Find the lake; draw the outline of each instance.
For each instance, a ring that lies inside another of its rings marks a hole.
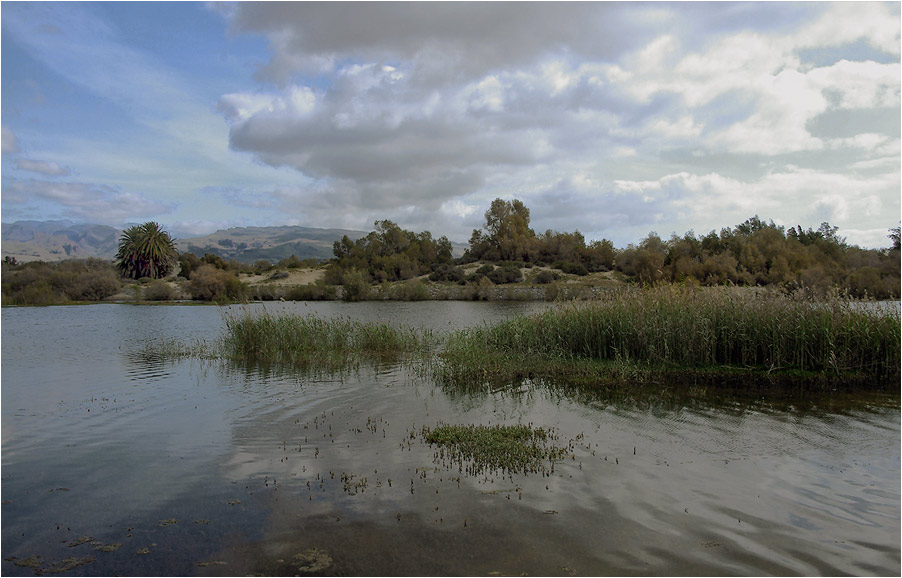
[[[2,309],[2,574],[10,576],[63,571],[69,575],[489,575],[900,575],[900,392],[735,396],[668,385],[638,386],[618,392],[582,392],[525,381],[490,390],[452,390],[433,383],[428,374],[403,364],[364,365],[339,375],[246,368],[220,361],[152,361],[138,354],[144,345],[159,338],[214,339],[222,332],[223,316],[242,307],[101,305]],[[544,474],[471,473],[438,457],[420,431],[441,424],[527,424],[552,430],[569,455]],[[543,303],[432,302],[268,303],[265,309],[399,323],[444,332],[552,307]]]

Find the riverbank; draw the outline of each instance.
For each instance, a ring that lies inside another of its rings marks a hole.
[[[318,300],[369,301],[422,301],[426,300],[489,301],[563,301],[595,299],[602,291],[631,287],[622,274],[612,271],[582,275],[569,274],[547,267],[524,267],[520,269],[521,282],[496,284],[483,277],[477,281],[462,283],[432,281],[425,275],[408,280],[369,285],[350,289],[340,285],[325,284],[325,267],[288,269],[264,274],[245,275],[240,277],[248,301],[307,301]],[[190,280],[168,279],[141,283],[132,283],[103,301],[121,303],[158,301],[181,302],[191,301]],[[472,275],[485,263],[473,263],[462,268],[465,274]]]

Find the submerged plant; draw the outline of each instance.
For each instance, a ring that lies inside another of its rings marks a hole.
[[[545,473],[548,467],[553,468],[553,463],[566,457],[568,451],[551,443],[555,438],[552,431],[527,425],[442,425],[433,428],[423,427],[422,434],[425,442],[438,447],[435,460],[449,463],[470,474],[477,475],[490,471],[501,471],[505,473]]]

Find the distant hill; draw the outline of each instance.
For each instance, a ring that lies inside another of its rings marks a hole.
[[[177,240],[176,244],[179,252],[190,252],[202,257],[205,253],[215,254],[225,259],[234,259],[241,262],[253,262],[259,260],[277,261],[295,255],[302,259],[315,258],[328,259],[334,256],[332,250],[334,242],[346,235],[353,240],[366,236],[367,232],[339,229],[324,229],[295,226],[280,226],[276,227],[240,227],[217,231],[207,236]]]
[[[40,260],[45,261],[55,261],[93,257],[112,259],[116,253],[120,231],[110,226],[86,224],[77,224],[63,219],[62,221],[19,221],[9,224],[2,224],[0,231],[2,238],[2,256],[14,258],[21,262]]]
[[[333,257],[333,243],[346,235],[353,240],[366,236],[368,232],[352,230],[311,228],[298,226],[279,226],[275,227],[240,227],[217,231],[210,235],[175,240],[179,252],[190,252],[200,257],[207,253],[247,263],[263,260],[274,262],[296,255],[301,259],[329,259]],[[9,224],[2,224],[2,257],[14,257],[21,262],[40,260],[48,262],[91,257],[114,259],[121,230],[106,225],[76,224],[70,221],[17,221]],[[452,243],[454,254],[460,256],[467,246],[459,243]]]

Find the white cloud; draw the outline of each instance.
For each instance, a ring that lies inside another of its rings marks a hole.
[[[0,145],[2,145],[2,153],[14,153],[19,152],[19,147],[17,137],[11,129],[4,125],[2,128],[2,141],[0,141]]]
[[[890,3],[872,2],[834,2],[825,5],[826,9],[822,16],[793,35],[793,43],[800,48],[841,46],[863,40],[876,49],[896,56],[900,55],[900,38],[899,15],[890,9]]]
[[[140,221],[154,216],[171,212],[174,207],[151,200],[142,194],[129,191],[124,192],[114,187],[89,183],[71,182],[54,182],[31,179],[27,180],[15,179],[4,183],[4,202],[11,202],[15,204],[31,204],[35,202],[46,202],[64,216],[95,223],[100,222],[120,223],[133,220]]]
[[[47,176],[68,176],[71,172],[70,167],[61,166],[55,162],[25,159],[18,159],[16,162],[16,167],[21,170],[38,173]]]

